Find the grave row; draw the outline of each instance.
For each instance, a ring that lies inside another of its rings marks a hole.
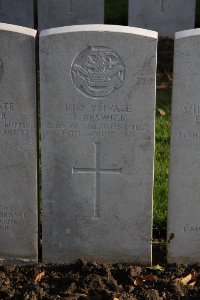
[[[107,262],[130,262],[151,263],[152,219],[152,197],[155,123],[156,69],[157,32],[130,27],[101,25],[85,25],[57,28],[42,31],[40,35],[40,87],[42,175],[42,191],[43,201],[42,232],[43,262],[70,263],[79,258],[96,259]],[[0,23],[0,179],[0,264],[36,262],[38,253],[38,214],[37,159],[38,137],[36,89],[36,65],[35,48],[36,30]],[[200,29],[181,32],[176,35],[175,50],[171,150],[170,182],[168,223],[168,262],[199,262],[200,230],[199,218],[200,212],[199,186],[200,164],[200,104],[199,100],[200,88],[199,64],[200,48]]]
[[[56,27],[84,24],[104,24],[104,0],[36,0],[0,0],[0,22],[13,24],[27,27],[34,28],[34,23],[38,23],[38,29],[41,30]],[[160,36],[174,37],[174,33],[178,31],[194,28],[196,0],[129,0],[129,25],[132,26],[158,31]]]

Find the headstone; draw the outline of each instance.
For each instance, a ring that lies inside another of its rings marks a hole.
[[[154,134],[155,84],[156,55],[157,33],[128,27],[101,25],[84,25],[58,28],[42,31],[40,39],[41,110],[42,127],[43,211],[43,258],[45,262],[70,263],[80,258],[113,262],[136,261],[146,263],[151,263],[152,204]]]
[[[153,30],[158,31],[160,36],[174,38],[175,32],[188,29],[194,28],[195,20],[195,12],[196,0],[129,0],[129,25]]]
[[[34,28],[34,0],[0,0],[0,22],[18,25],[26,27]]]
[[[180,263],[193,263],[200,262],[200,203],[199,191],[200,187],[200,128],[200,101],[199,97],[200,93],[199,61],[200,51],[200,29],[185,31],[176,34],[175,45],[174,79],[172,120],[171,147],[170,175],[169,196],[168,223],[168,261]]]
[[[36,30],[0,23],[0,137],[0,198],[0,264],[29,264],[37,261],[38,220],[37,205],[37,145],[36,104],[36,81],[35,58],[35,44]]]
[[[104,0],[95,0],[95,5],[93,0],[38,0],[38,25],[40,30],[45,29],[70,25],[89,24],[104,24]]]

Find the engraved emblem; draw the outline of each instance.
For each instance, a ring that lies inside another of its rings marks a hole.
[[[0,82],[1,82],[3,75],[3,64],[0,58]]]
[[[84,50],[77,55],[74,60],[72,64],[71,70],[71,74],[73,82],[78,90],[87,96],[95,98],[105,97],[111,94],[114,90],[122,87],[124,79],[125,68],[121,59],[118,54],[114,51],[108,48],[102,47],[93,47]]]

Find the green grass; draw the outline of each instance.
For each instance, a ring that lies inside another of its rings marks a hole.
[[[166,89],[162,90],[157,90],[157,109],[161,109],[166,114],[163,116],[157,111],[156,122],[156,140],[155,159],[154,172],[155,176],[154,191],[154,235],[163,235],[166,233],[167,221],[167,212],[168,190],[168,182],[169,160],[169,145],[170,125],[171,103],[171,89]]]

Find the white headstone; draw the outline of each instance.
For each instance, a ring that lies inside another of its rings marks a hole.
[[[47,0],[38,0],[38,26],[40,30],[50,28],[65,26],[69,25],[88,24],[104,24],[104,0]]]
[[[0,137],[0,198],[0,264],[15,264],[32,263],[37,261],[38,220],[37,203],[37,134],[36,107],[36,81],[35,58],[35,44],[36,30],[0,23]]]
[[[200,66],[200,29],[180,32],[176,34],[175,45],[174,72],[172,121],[171,142],[170,181],[169,190],[168,227],[168,261],[171,263],[175,262],[180,263],[193,263],[200,262],[200,198],[199,194],[200,184],[200,99],[200,78],[199,74]]]
[[[34,0],[0,0],[0,22],[5,23],[13,24],[27,27],[34,28]]]
[[[129,0],[129,25],[153,30],[158,31],[159,35],[165,37],[169,37],[174,38],[175,32],[188,29],[194,28],[195,20],[195,14],[196,0]]]
[[[135,262],[151,263],[152,204],[154,137],[155,80],[157,33],[149,31],[120,26],[92,25],[66,27],[42,31],[40,40],[41,102],[42,134],[43,201],[43,258],[45,262],[59,262],[71,263],[79,258],[94,259],[112,262]]]

